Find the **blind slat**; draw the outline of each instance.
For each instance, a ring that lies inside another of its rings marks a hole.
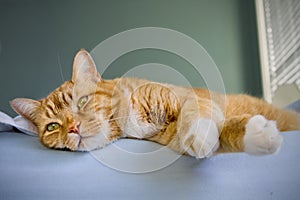
[[[263,0],[265,16],[266,35],[269,60],[270,79],[272,96],[280,86],[286,84],[296,84],[300,91],[300,21],[300,0]]]

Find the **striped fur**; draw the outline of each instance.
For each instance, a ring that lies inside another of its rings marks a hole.
[[[176,151],[200,158],[210,156],[217,152],[245,152],[259,155],[273,153],[279,149],[281,141],[277,128],[282,131],[299,129],[300,125],[297,113],[276,108],[262,100],[246,95],[228,95],[218,94],[205,89],[187,88],[153,82],[147,80],[131,78],[120,78],[112,80],[102,80],[91,57],[85,50],[81,50],[76,56],[74,62],[73,76],[71,81],[66,82],[47,97],[39,101],[27,99],[16,99],[11,102],[12,107],[23,116],[31,121],[37,126],[41,142],[48,147],[58,149],[65,148],[75,151],[87,151],[103,147],[119,138],[128,137],[150,140],[167,146]],[[47,131],[47,125],[51,123],[57,123],[61,126],[55,131]],[[79,103],[84,97],[87,102],[81,107]],[[273,120],[277,122],[277,127],[274,123],[268,120]]]

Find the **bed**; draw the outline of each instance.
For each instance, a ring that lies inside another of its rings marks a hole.
[[[154,163],[150,159],[144,163],[138,163],[118,155],[118,149],[125,149],[140,154],[151,151],[156,151],[162,147],[158,144],[142,140],[122,139],[95,153],[61,151],[48,149],[39,142],[37,137],[31,136],[12,129],[0,132],[0,199],[83,199],[203,199],[207,200],[226,199],[295,199],[299,199],[300,195],[300,131],[283,132],[284,142],[279,153],[273,155],[258,157],[252,156],[242,153],[222,154],[210,158],[197,160],[187,156],[179,156],[171,162],[154,170],[143,170]],[[122,169],[115,168],[100,157],[110,156],[114,162],[119,163]],[[176,156],[176,152],[167,151],[158,154],[167,159],[171,156]],[[135,173],[130,169],[141,169]]]

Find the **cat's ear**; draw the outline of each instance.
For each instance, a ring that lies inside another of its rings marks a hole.
[[[96,68],[96,66],[92,58],[88,52],[86,51],[87,50],[81,49],[76,55],[74,59],[73,67],[72,82],[74,83],[76,82],[80,79],[85,81],[87,80],[91,80],[96,82],[100,82],[101,81],[101,77]]]
[[[24,98],[16,98],[10,102],[11,107],[19,114],[25,118],[33,122],[36,120],[37,116],[37,112],[41,104],[40,102],[35,100]]]

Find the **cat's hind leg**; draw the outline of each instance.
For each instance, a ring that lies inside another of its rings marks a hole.
[[[256,155],[260,155],[271,154],[277,152],[280,148],[283,139],[278,129],[275,121],[267,120],[264,116],[260,115],[256,115],[251,118],[250,119],[246,125],[246,127],[244,139],[244,151],[249,154]]]
[[[260,115],[255,115],[243,114],[245,115],[235,116],[226,119],[222,126],[221,130],[220,141],[220,147],[218,150],[219,153],[226,152],[245,152],[252,155],[261,155],[270,154],[278,151],[281,145],[282,141],[282,137],[278,129],[275,121],[267,120],[264,116]]]

